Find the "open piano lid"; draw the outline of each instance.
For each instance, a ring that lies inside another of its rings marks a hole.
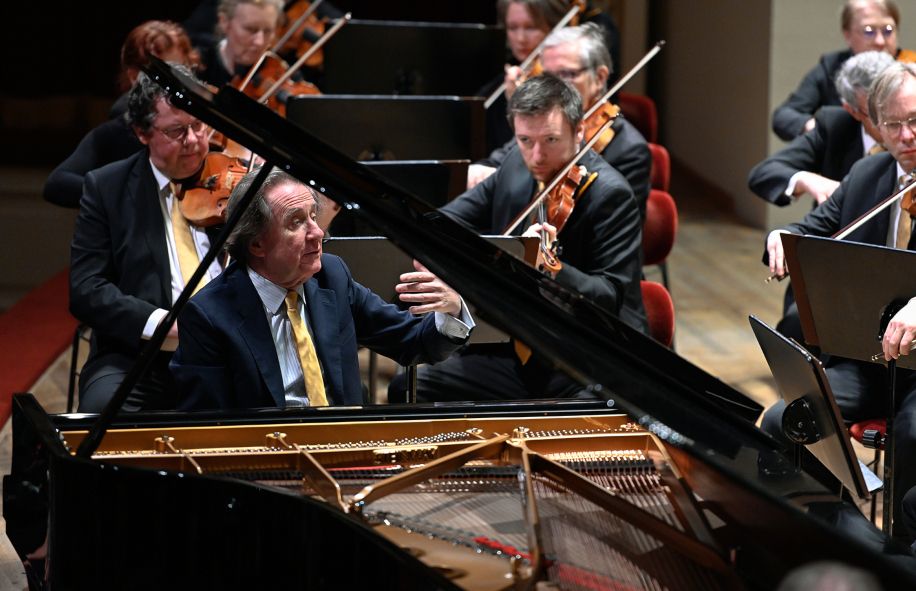
[[[640,333],[595,309],[586,299],[565,289],[432,209],[421,200],[407,194],[365,166],[353,161],[229,87],[215,95],[157,60],[149,72],[170,92],[172,102],[263,157],[271,164],[284,169],[348,207],[357,209],[401,248],[417,258],[476,306],[480,315],[555,361],[557,367],[586,384],[595,384],[595,392],[610,401],[664,443],[687,485],[708,509],[741,532],[732,547],[747,547],[746,556],[758,555],[754,547],[779,553],[782,564],[759,566],[779,571],[814,559],[830,559],[869,568],[886,582],[908,580],[916,587],[916,578],[905,563],[889,560],[847,532],[807,513],[800,507],[818,502],[836,516],[855,509],[837,501],[840,485],[828,474],[796,473],[762,479],[758,465],[777,464],[783,457],[774,441],[752,426],[761,409],[736,391]],[[63,455],[59,440],[51,466],[65,474],[86,466],[88,461]],[[36,424],[42,423],[32,400],[18,400],[18,415]],[[138,416],[118,420],[124,426],[170,419]],[[443,408],[444,413],[474,414],[473,405],[456,410]],[[117,469],[97,470],[98,484]],[[54,429],[45,422],[44,439],[52,438]],[[428,417],[438,413],[436,408],[418,407]],[[327,413],[306,411],[307,421]],[[52,503],[61,503],[65,495],[58,493]],[[181,420],[194,422],[195,415],[184,415]],[[171,473],[161,472],[161,478],[176,479]],[[341,409],[327,409],[335,415],[347,412]]]
[[[682,452],[684,461],[713,468],[698,470],[696,479],[686,476],[695,492],[706,499],[717,495],[711,484],[723,478],[782,504],[785,497],[818,499],[836,495],[840,488],[829,474],[821,473],[815,478],[805,473],[774,479],[760,478],[757,465],[775,462],[776,444],[753,425],[761,410],[759,405],[663,346],[594,306],[590,301],[560,285],[434,210],[427,203],[390,183],[376,173],[229,87],[214,93],[156,59],[147,72],[169,90],[171,102],[310,185],[344,206],[366,216],[382,233],[456,289],[477,307],[479,315],[553,360],[558,368],[586,384],[593,384],[596,393],[612,403],[666,444]]]

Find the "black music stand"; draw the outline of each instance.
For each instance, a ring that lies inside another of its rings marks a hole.
[[[824,353],[872,363],[873,357],[881,351],[880,340],[889,319],[901,304],[916,295],[916,252],[819,237],[782,234],[786,262],[790,271],[804,337],[808,344],[819,346]],[[910,355],[888,363],[888,404],[885,452],[883,530],[892,533],[895,464],[893,424],[896,413],[896,366],[916,369],[916,356]]]
[[[376,237],[353,237],[331,238],[324,243],[324,251],[339,256],[346,261],[354,279],[374,292],[388,302],[399,303],[395,288],[401,273],[413,271],[412,258],[401,250],[386,238]],[[520,259],[531,261],[537,254],[537,239],[509,236],[486,236],[485,238]],[[480,320],[477,316],[474,307],[467,304],[476,324],[469,340],[469,344],[508,342],[511,337],[499,329]],[[415,367],[408,367],[408,402],[416,402],[416,388]],[[375,380],[370,367],[370,390],[375,391]]]
[[[849,436],[821,362],[800,345],[777,332],[754,316],[750,316],[749,321],[770,368],[786,407],[783,420],[785,434],[796,446],[796,470],[801,468],[800,448],[803,444],[849,491],[866,500],[874,490],[867,486],[861,465],[852,447]]]
[[[440,207],[466,190],[469,160],[413,160],[411,161],[363,161],[364,164],[412,194],[420,197],[433,207]],[[379,234],[378,230],[362,217],[347,209],[342,209],[334,219],[330,229],[330,235],[337,237],[344,236],[374,236]]]
[[[434,22],[410,22],[354,19],[336,33],[324,48],[324,74],[321,87],[323,92],[338,94],[454,95],[473,96],[477,90],[502,72],[506,54],[505,32],[502,28],[477,24]]]
[[[328,143],[351,158],[358,160],[402,160],[425,159],[449,160],[468,159],[475,161],[485,157],[486,151],[484,98],[478,97],[465,98],[450,96],[331,95],[326,94],[291,97],[287,105],[287,119]]]

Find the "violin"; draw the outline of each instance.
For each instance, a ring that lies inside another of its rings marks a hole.
[[[592,112],[590,109],[591,115],[584,119],[585,133],[585,137],[592,137],[602,128],[607,121],[612,120],[619,116],[620,112],[620,107],[607,101],[600,101],[601,108]],[[615,135],[615,130],[611,127],[607,127],[593,146],[594,151],[599,154],[603,152],[611,142]]]
[[[539,75],[541,72],[538,58],[543,50],[546,41],[550,34],[564,27],[572,21],[578,14],[580,10],[580,6],[573,6],[545,37],[541,42],[525,59],[519,66],[522,72],[525,77]],[[484,108],[489,109],[492,105],[506,89],[505,81],[484,101]],[[536,63],[538,68],[537,74],[533,72]]]
[[[290,66],[278,56],[271,52],[266,52],[250,70],[247,76],[243,80],[239,76],[233,77],[231,85],[253,99],[262,101],[273,111],[285,117],[286,102],[290,96],[313,95],[321,93],[315,85],[308,82],[287,77],[272,93],[267,94],[289,70]]]
[[[279,54],[300,57],[325,33],[327,19],[317,17],[314,13],[323,0],[318,0],[311,2],[304,0],[297,0],[285,9],[285,24],[281,26],[278,32],[280,38],[273,48],[274,52]],[[319,70],[323,65],[323,50],[317,50],[305,62],[306,67]]]
[[[597,173],[593,174],[588,183],[582,186],[582,180],[588,173],[584,166],[572,166],[566,175],[546,196],[540,203],[538,207],[538,219],[541,224],[547,223],[555,227],[557,235],[562,230],[572,213],[578,197],[595,177]],[[556,275],[562,268],[562,264],[558,258],[558,245],[556,241],[550,242],[547,230],[542,228],[540,238],[538,264],[539,270],[548,272],[552,275]],[[543,191],[544,187],[543,183],[539,183],[539,190]]]
[[[205,157],[202,167],[194,176],[181,180],[181,188],[178,192],[178,206],[183,216],[191,223],[201,228],[225,223],[225,209],[232,190],[242,177],[249,172],[248,165],[243,160],[217,152],[211,152]]]

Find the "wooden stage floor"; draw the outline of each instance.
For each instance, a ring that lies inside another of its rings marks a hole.
[[[751,331],[747,318],[749,314],[755,314],[767,323],[775,324],[780,316],[783,286],[763,284],[767,272],[760,262],[765,232],[745,226],[703,199],[703,192],[674,177],[673,192],[680,211],[680,229],[674,251],[669,260],[671,288],[676,310],[675,350],[682,356],[766,406],[776,399],[772,378]],[[67,351],[49,370],[36,386],[34,392],[49,411],[58,412],[64,410],[69,359]],[[0,538],[0,589],[24,589],[26,585],[20,564],[6,538],[4,534]],[[8,424],[0,433],[0,473],[9,473],[10,431]],[[648,279],[661,280],[657,270],[648,269]]]

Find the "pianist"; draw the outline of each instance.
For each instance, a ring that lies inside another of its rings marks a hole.
[[[401,299],[412,306],[404,312],[354,281],[341,258],[322,253],[323,232],[316,223],[319,206],[315,192],[287,174],[275,169],[269,175],[227,242],[233,264],[192,298],[179,318],[179,345],[170,365],[179,389],[181,409],[217,409],[362,404],[363,398],[357,359],[357,345],[364,345],[405,365],[443,360],[465,342],[474,323],[457,293],[419,265],[416,272],[403,274],[397,289]],[[255,178],[251,173],[236,186],[228,204],[229,216]]]

